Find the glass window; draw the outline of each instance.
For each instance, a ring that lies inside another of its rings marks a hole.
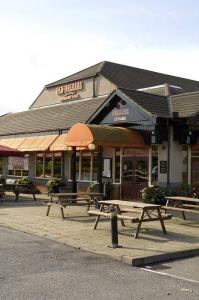
[[[20,170],[15,170],[14,175],[17,176],[22,176],[22,171]]]
[[[152,146],[152,162],[151,177],[151,183],[152,185],[156,185],[158,182],[158,147],[156,146]]]
[[[53,176],[56,177],[60,178],[61,176],[61,169],[62,165],[61,167],[62,161],[61,152],[56,152],[54,153],[54,157],[53,172]]]
[[[148,158],[143,158],[145,157],[141,158],[137,157],[136,160],[136,168],[135,172],[136,180],[137,183],[146,182],[148,181]]]
[[[115,149],[115,182],[118,183],[120,182],[120,149]]]
[[[27,153],[24,158],[22,157],[8,157],[8,167],[9,175],[18,176],[28,176],[29,164],[29,156]],[[24,175],[25,174],[27,175]]]
[[[0,158],[0,174],[4,173],[3,172],[3,158]]]
[[[196,151],[192,151],[191,164],[191,185],[196,188],[197,191],[199,191],[199,149],[198,151],[194,150]]]
[[[183,184],[187,184],[188,182],[188,146],[186,145],[185,144],[182,148],[182,182]]]
[[[13,175],[14,177],[15,173],[14,170],[9,170],[8,174],[11,175]]]
[[[45,178],[46,176],[47,178],[52,176],[52,153],[46,153],[45,156],[45,172],[44,170],[45,174]]]
[[[42,177],[44,176],[43,171],[43,162],[44,158],[43,153],[37,153],[36,160],[36,177]]]
[[[98,157],[98,153],[92,153],[93,159],[93,166],[92,175],[92,179],[93,181],[97,181],[97,175],[99,161],[98,163],[99,160]]]
[[[22,176],[28,176],[29,174],[28,170],[22,170]]]
[[[91,153],[87,152],[82,152],[81,165],[81,180],[91,181],[90,180],[91,168]]]

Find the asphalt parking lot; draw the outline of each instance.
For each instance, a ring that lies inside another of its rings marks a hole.
[[[112,299],[179,299],[183,300],[188,299],[199,299],[199,280],[197,272],[199,257],[195,257],[190,259],[166,263],[161,265],[151,266],[150,272],[146,270],[149,266],[142,268],[137,268],[114,260],[104,255],[99,255],[80,250],[46,239],[3,227],[0,227],[0,299],[38,299]],[[162,272],[170,274],[164,275],[156,272]]]

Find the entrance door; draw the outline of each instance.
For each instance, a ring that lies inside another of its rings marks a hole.
[[[122,158],[122,200],[140,200],[141,198],[140,190],[148,185],[148,156],[127,156]]]

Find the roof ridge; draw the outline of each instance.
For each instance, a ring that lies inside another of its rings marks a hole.
[[[169,76],[181,79],[183,79],[196,82],[199,83],[199,80],[189,79],[190,78],[181,77],[177,75],[173,75],[165,73],[163,73],[156,71],[145,69],[137,67],[135,67],[123,64],[112,62],[108,61],[104,61],[107,63],[111,63],[110,64],[123,66],[131,69],[137,69],[135,70],[145,71],[158,74]]]
[[[54,85],[59,84],[59,82],[63,80],[69,78],[67,77],[73,76],[86,70],[96,66],[99,65],[100,65],[99,68],[100,69],[96,72],[98,73],[101,68],[101,64],[102,66],[104,62],[105,61],[100,62],[96,64],[92,65],[81,70],[71,74],[60,79],[50,83],[44,86],[46,87]],[[72,81],[74,81],[73,79]]]

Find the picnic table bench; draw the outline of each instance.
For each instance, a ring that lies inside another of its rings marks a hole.
[[[161,207],[165,210],[165,213],[167,210],[171,210],[179,212],[181,212],[184,220],[186,219],[185,213],[188,213],[199,214],[199,199],[195,198],[179,196],[168,196],[166,197],[165,197],[167,201],[165,206]]]
[[[89,210],[86,212],[90,215],[95,215],[96,217],[95,223],[94,225],[94,229],[96,229],[101,216],[107,217],[110,218],[111,216],[111,207],[114,207],[117,211],[117,216],[120,221],[122,226],[125,226],[124,221],[125,220],[129,220],[133,223],[138,223],[134,237],[135,240],[138,237],[139,231],[143,222],[160,221],[161,226],[164,234],[166,234],[166,229],[164,224],[164,220],[166,220],[171,219],[172,215],[168,215],[166,214],[162,215],[160,209],[161,209],[161,205],[150,204],[138,202],[131,201],[113,200],[108,200],[106,201],[102,200],[104,201],[99,201],[100,206],[100,210]],[[126,213],[139,213],[139,216],[136,216],[126,215]]]
[[[32,184],[28,184],[10,183],[4,183],[0,185],[0,191],[1,195],[5,195],[6,192],[11,192],[15,194],[15,201],[18,201],[20,193],[21,194],[32,194],[34,200],[36,201],[36,199],[35,194],[39,192],[37,190]],[[3,197],[1,197],[1,204],[3,204]]]
[[[46,214],[48,217],[50,209],[52,205],[58,206],[60,208],[62,219],[65,219],[63,209],[66,208],[67,205],[72,204],[70,205],[85,203],[86,201],[87,206],[87,210],[89,209],[92,204],[93,204],[96,206],[98,205],[98,201],[102,199],[102,193],[90,192],[81,192],[73,193],[69,192],[71,193],[51,193],[49,194],[50,198],[46,204],[47,204],[47,210]]]

